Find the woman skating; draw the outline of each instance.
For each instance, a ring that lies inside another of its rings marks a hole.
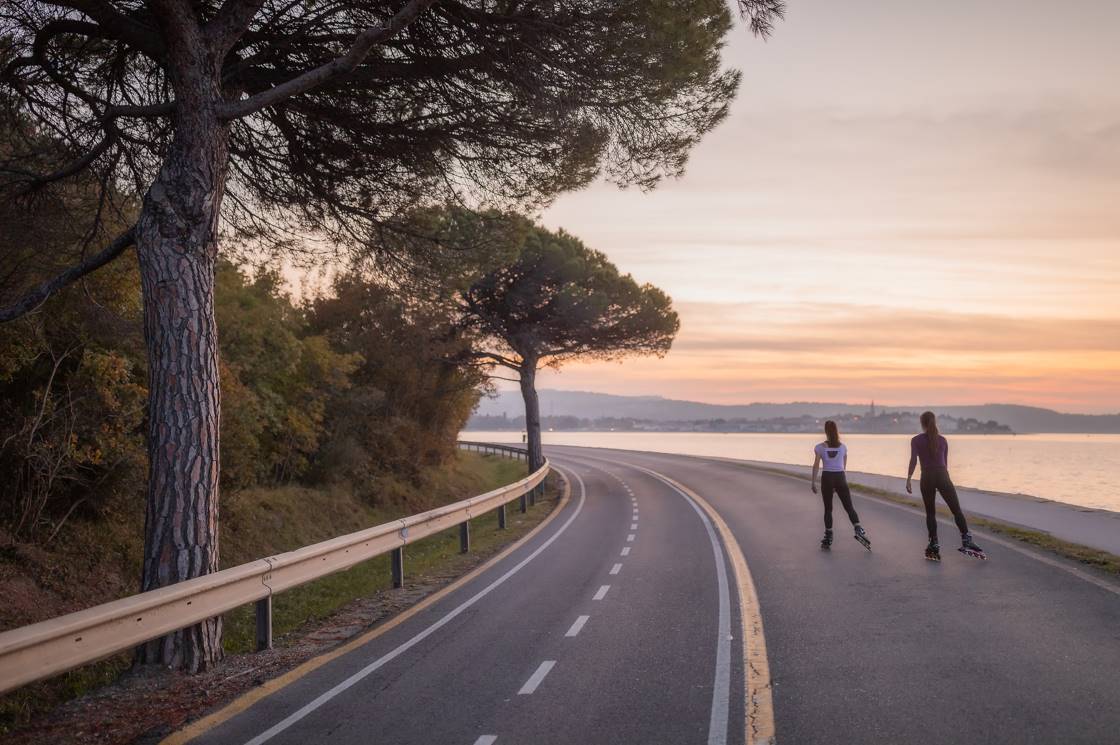
[[[929,542],[925,554],[926,558],[933,561],[940,561],[940,550],[937,535],[937,525],[935,501],[938,491],[951,511],[961,535],[961,552],[977,558],[986,559],[985,553],[973,541],[954,486],[948,472],[948,441],[939,433],[934,412],[926,411],[919,417],[923,432],[911,439],[911,454],[906,485],[907,493],[912,494],[912,479],[917,463],[921,463],[920,489],[925,510]]]
[[[821,476],[821,493],[823,498],[825,533],[821,543],[821,549],[830,549],[833,540],[832,519],[833,494],[838,495],[842,505],[853,525],[855,533],[854,538],[870,551],[870,543],[866,532],[860,524],[858,515],[853,507],[850,490],[846,480],[847,448],[840,440],[836,423],[829,419],[824,426],[826,440],[814,447],[815,457],[812,472],[811,486],[813,493],[817,494],[817,475],[822,462],[824,467]]]

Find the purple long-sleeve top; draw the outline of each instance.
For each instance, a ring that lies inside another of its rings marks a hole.
[[[931,451],[929,436],[925,433],[921,433],[911,439],[911,450],[910,469],[913,470],[916,461],[920,461],[922,472],[935,469],[947,469],[949,445],[945,437],[938,435],[938,441],[940,446],[936,455]]]

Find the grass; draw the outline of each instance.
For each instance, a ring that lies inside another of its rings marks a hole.
[[[460,453],[453,463],[425,475],[423,487],[388,481],[374,485],[372,492],[392,496],[371,506],[346,486],[314,488],[295,486],[248,490],[224,498],[220,541],[224,568],[379,524],[497,488],[525,477],[525,464],[497,456]],[[459,554],[458,528],[434,535],[406,548],[405,570],[406,583],[431,572],[458,573],[523,535],[545,518],[552,508],[557,491],[556,477],[550,477],[545,497],[522,516],[515,500],[508,509],[508,530],[498,531],[496,513],[488,513],[471,521],[472,555]],[[381,556],[358,566],[277,595],[273,605],[274,638],[280,638],[327,616],[353,600],[390,588],[389,556]],[[0,736],[59,705],[112,682],[131,666],[131,654],[124,653],[0,696]],[[121,574],[134,572],[132,552],[121,549],[120,540],[133,539],[134,526],[76,526],[92,538],[82,543],[86,551],[103,550],[104,555],[92,557],[93,561],[112,566]],[[248,652],[253,648],[255,629],[252,605],[226,613],[223,641],[227,655]],[[59,564],[65,564],[70,557],[59,556]]]
[[[995,534],[1003,536],[1115,576],[1120,576],[1120,556],[1073,542],[1063,540],[1041,531],[1026,529],[983,517],[969,516],[969,522]],[[910,508],[917,512],[924,510],[913,501],[886,490],[853,482],[849,485],[854,490]],[[808,477],[780,469],[762,466],[743,465],[744,468],[782,475],[807,481]],[[946,507],[937,506],[938,514],[947,518],[952,516]]]
[[[507,530],[498,530],[496,511],[470,520],[471,555],[460,554],[458,527],[434,535],[405,547],[405,584],[435,571],[459,574],[477,563],[477,557],[494,553],[523,535],[547,516],[552,507],[552,499],[542,499],[522,516],[515,500],[507,509]],[[308,624],[326,617],[356,598],[366,597],[391,588],[390,558],[384,554],[352,568],[276,595],[273,599],[273,638],[282,644],[282,638]],[[254,610],[252,606],[244,606],[224,615],[224,645],[228,654],[252,651],[255,639]],[[494,456],[471,456],[481,461],[486,479],[478,494],[524,478],[524,464]],[[376,510],[369,525],[380,524],[402,516],[407,512]],[[551,485],[551,496],[555,496],[555,485]]]

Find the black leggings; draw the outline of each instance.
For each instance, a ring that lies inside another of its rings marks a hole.
[[[824,506],[824,521],[826,530],[831,530],[833,525],[832,516],[832,509],[834,492],[838,495],[841,503],[853,525],[859,524],[859,518],[853,506],[850,490],[846,480],[845,472],[836,472],[824,471],[821,476],[821,490]]]
[[[962,534],[968,533],[968,526],[961,508],[955,487],[946,469],[935,469],[930,471],[922,470],[920,482],[920,488],[926,515],[927,528],[930,540],[934,542],[937,538],[937,527],[935,501],[937,492],[939,492],[952,513],[957,526]]]

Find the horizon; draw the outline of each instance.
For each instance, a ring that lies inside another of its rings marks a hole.
[[[754,405],[771,406],[796,405],[831,405],[852,407],[873,405],[878,409],[888,409],[915,410],[928,408],[932,410],[971,407],[998,407],[1002,406],[1046,409],[1060,414],[1102,416],[1120,416],[1120,410],[1095,412],[1072,411],[1021,403],[990,401],[979,403],[929,403],[913,404],[884,402],[876,399],[871,401],[841,401],[802,399],[781,401],[771,400],[734,401],[708,401],[696,398],[682,398],[657,394],[626,394],[580,389],[566,389],[551,387],[539,387],[538,393],[554,392],[580,394],[604,395],[626,398],[645,398],[715,406],[750,406]],[[514,388],[499,387],[497,392],[519,397],[521,392]]]
[[[563,228],[609,256],[623,270],[668,292],[681,317],[681,329],[667,358],[571,364],[559,372],[541,370],[541,386],[729,403],[742,400],[953,400],[969,406],[997,400],[1076,413],[1120,412],[1120,214],[1120,94],[1112,79],[1120,58],[1113,32],[1120,24],[1120,4],[1087,0],[1067,9],[1069,20],[1056,32],[1048,5],[1000,0],[978,6],[957,1],[933,7],[807,0],[789,6],[787,18],[764,45],[735,29],[725,51],[725,65],[743,70],[745,80],[726,120],[694,148],[685,175],[648,193],[601,184],[561,197],[541,216],[547,228]]]

